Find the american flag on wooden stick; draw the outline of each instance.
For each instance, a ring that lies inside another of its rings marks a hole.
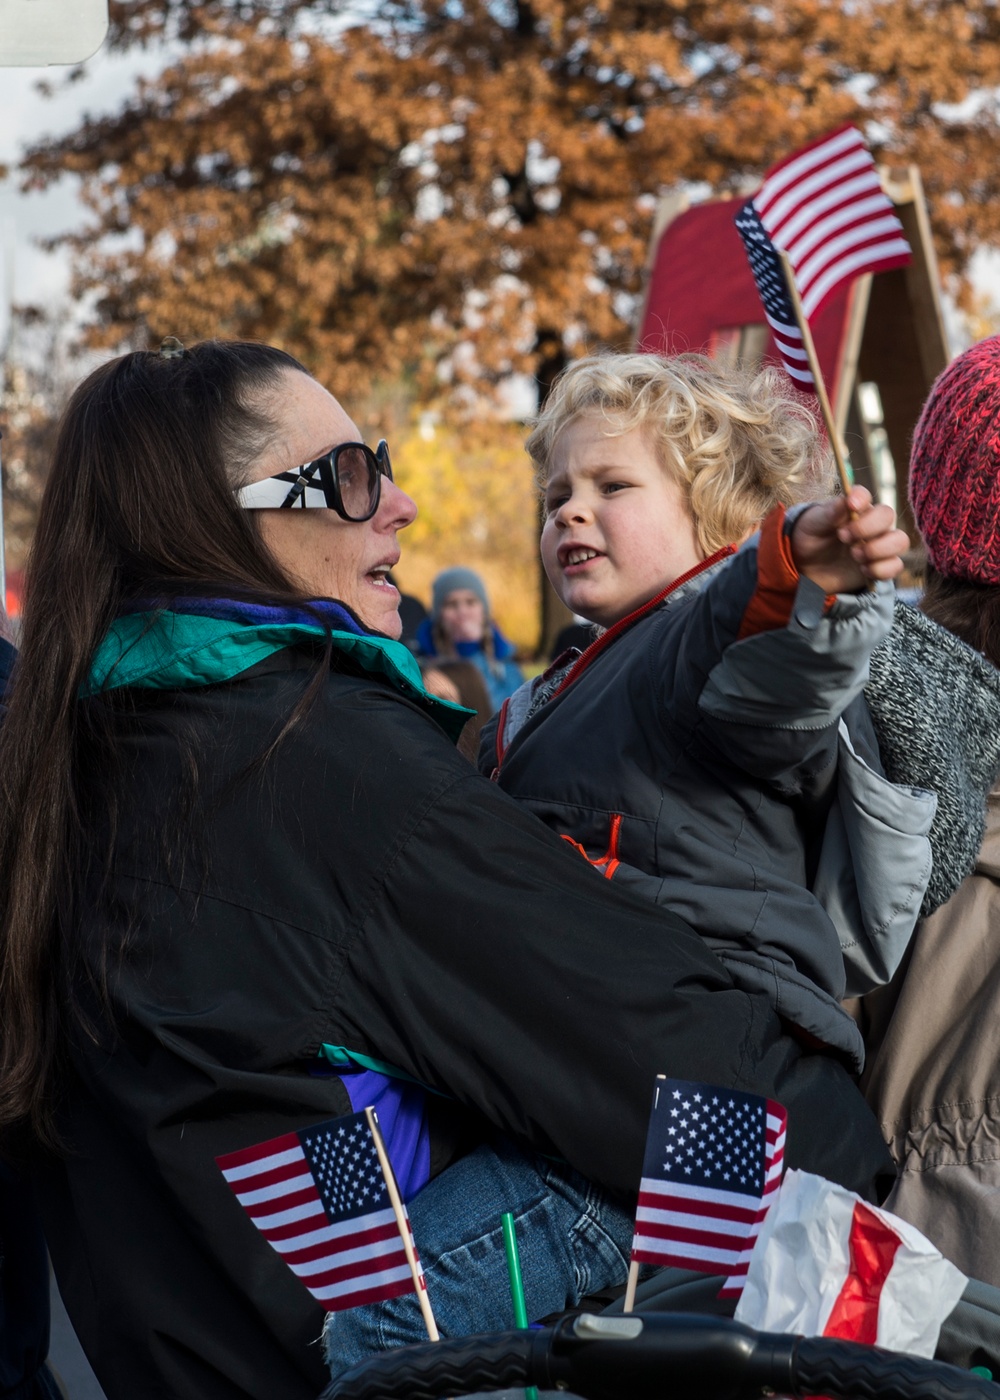
[[[371,1131],[363,1112],[326,1121],[217,1158],[216,1163],[253,1223],[328,1312],[391,1298],[416,1290]]]
[[[632,1261],[679,1267],[727,1277],[719,1296],[737,1296],[742,1290],[750,1255],[763,1219],[780,1185],[783,1168],[786,1114],[781,1105],[756,1095],[658,1076],[647,1140],[632,1249]]]
[[[776,249],[789,258],[806,321],[810,324],[843,285],[861,275],[904,266],[912,254],[892,204],[883,191],[875,163],[859,130],[847,125],[781,161],[768,172],[758,193],[737,212],[736,225],[743,239],[768,321],[787,371],[801,388],[815,387]]]

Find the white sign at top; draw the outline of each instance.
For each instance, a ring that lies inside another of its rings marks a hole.
[[[75,64],[91,56],[102,44],[108,28],[108,0],[0,0],[0,67]]]

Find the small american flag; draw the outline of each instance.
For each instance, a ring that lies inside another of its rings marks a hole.
[[[632,1261],[673,1266],[727,1277],[720,1296],[735,1296],[741,1293],[754,1241],[782,1178],[786,1114],[779,1104],[752,1094],[658,1076],[647,1140],[632,1249]]]
[[[326,1121],[217,1158],[218,1167],[257,1228],[327,1311],[336,1311],[401,1295],[415,1287],[380,1165],[375,1143],[363,1112]]]
[[[859,130],[846,125],[778,163],[768,172],[759,191],[736,215],[736,225],[746,246],[767,319],[783,361],[793,379],[803,387],[814,387],[776,248],[789,257],[806,320],[809,324],[844,284],[865,273],[875,273],[908,264],[912,254],[892,204],[883,191],[875,163]]]
[[[814,389],[814,381],[788,290],[784,272],[776,251],[761,222],[753,201],[748,201],[736,215],[736,226],[744,243],[766,319],[785,368],[797,385],[805,389]]]

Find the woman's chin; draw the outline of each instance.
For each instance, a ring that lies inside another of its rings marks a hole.
[[[341,602],[345,603],[367,629],[398,640],[402,632],[402,624],[399,615],[400,593],[391,583],[381,582],[376,583],[366,577],[362,587],[353,590],[353,596],[348,596],[348,590],[342,590],[339,596]]]
[[[358,612],[362,621],[369,630],[380,633],[394,640],[399,640],[402,633],[402,623],[398,612],[399,598],[397,593],[395,599],[392,603],[387,600],[383,607],[369,607]]]

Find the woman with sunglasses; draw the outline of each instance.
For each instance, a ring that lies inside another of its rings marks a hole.
[[[125,355],[97,370],[76,390],[61,424],[30,566],[22,639],[0,743],[0,1119],[8,1149],[29,1157],[61,1290],[108,1399],[312,1400],[326,1376],[318,1344],[324,1311],[239,1204],[215,1160],[372,1105],[377,1107],[445,1335],[509,1324],[500,1212],[517,1213],[530,1312],[539,1317],[625,1276],[651,1090],[657,1071],[768,1094],[790,1110],[789,1160],[868,1192],[886,1157],[873,1120],[840,1064],[796,1047],[761,997],[736,992],[723,968],[683,920],[618,892],[453,750],[467,712],[430,697],[399,635],[398,594],[386,578],[416,507],[392,480],[387,448],[371,451],[342,407],[288,355],[262,345],[212,343]],[[332,1361],[419,1336],[420,1312],[399,1297],[366,1335],[336,1325],[373,1309],[332,1314]]]

